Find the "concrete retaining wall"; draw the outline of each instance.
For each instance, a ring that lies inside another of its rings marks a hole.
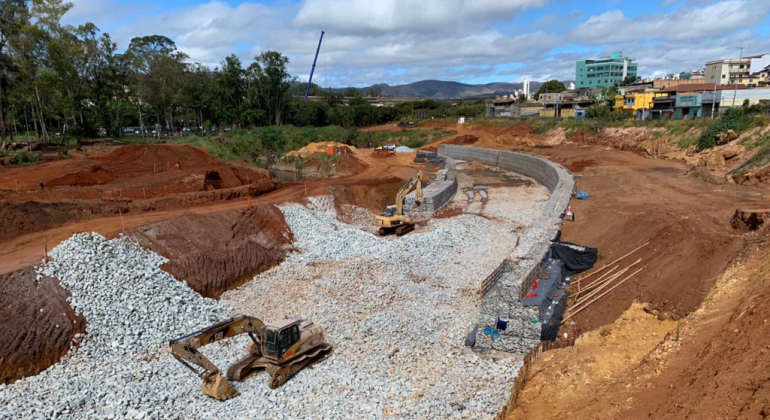
[[[517,314],[522,314],[520,299],[522,283],[532,277],[532,273],[539,267],[548,250],[551,241],[558,237],[563,221],[562,216],[568,207],[575,184],[574,178],[568,170],[560,165],[539,157],[513,152],[453,145],[440,145],[438,151],[439,155],[459,160],[474,161],[497,167],[533,178],[551,191],[551,195],[538,219],[520,241],[521,245],[512,252],[508,259],[508,275],[504,276],[483,296],[479,321],[480,331],[487,325],[494,326],[497,318],[509,318]],[[493,349],[520,353],[527,347],[531,347],[533,342],[531,337],[523,337],[518,330],[510,330],[501,334],[501,339],[493,343],[490,337],[479,333],[474,350],[485,350]]]

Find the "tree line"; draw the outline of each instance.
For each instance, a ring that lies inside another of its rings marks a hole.
[[[12,138],[24,135],[46,142],[66,137],[78,139],[122,135],[127,127],[138,127],[137,131],[143,136],[154,129],[174,133],[189,127],[191,131],[289,124],[304,126],[338,125],[348,127],[373,125],[410,117],[415,110],[434,106],[432,101],[423,107],[420,102],[390,108],[370,106],[359,89],[350,88],[338,93],[311,85],[311,95],[323,97],[319,102],[298,101],[292,97],[304,95],[305,86],[287,72],[288,58],[277,51],[264,51],[246,65],[235,55],[228,56],[214,69],[190,61],[188,55],[178,49],[172,40],[160,34],[133,38],[124,52],[118,52],[116,43],[91,22],[76,26],[63,24],[60,19],[73,5],[60,0],[0,0],[0,134],[3,149]],[[354,96],[345,107],[343,95]],[[380,96],[380,92],[372,91],[366,95]]]

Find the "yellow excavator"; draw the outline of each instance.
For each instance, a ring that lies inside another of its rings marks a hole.
[[[398,237],[414,230],[415,222],[403,214],[404,199],[414,186],[416,191],[415,206],[419,206],[422,201],[422,193],[423,171],[418,171],[405,185],[400,188],[396,196],[396,202],[394,206],[387,206],[384,212],[377,216],[375,222],[380,236],[384,236],[395,232]]]
[[[250,316],[240,315],[169,342],[170,352],[180,362],[203,379],[202,390],[204,394],[220,400],[226,400],[235,396],[238,392],[229,385],[228,379],[240,382],[257,371],[266,370],[271,376],[270,388],[276,388],[283,385],[290,377],[303,368],[309,368],[329,357],[333,351],[333,347],[325,341],[323,327],[310,321],[298,319],[288,319],[266,325],[260,319]],[[247,345],[248,354],[242,358],[228,369],[226,379],[215,365],[198,351],[199,347],[246,333],[251,340]],[[192,365],[200,366],[201,372]]]

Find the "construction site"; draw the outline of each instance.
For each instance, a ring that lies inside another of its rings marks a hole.
[[[751,136],[767,136],[768,127],[758,127],[706,153],[675,146],[678,134],[644,127],[538,131],[524,121],[492,124],[440,120],[420,122],[417,128],[451,130],[451,134],[412,150],[398,141],[409,128],[395,123],[368,128],[373,133],[392,133],[392,147],[360,148],[337,142],[316,142],[278,157],[269,168],[213,157],[206,148],[190,145],[93,143],[83,153],[28,166],[0,166],[0,377],[0,419],[72,418],[449,419],[760,419],[770,417],[770,340],[767,336],[770,309],[763,303],[770,287],[770,192],[766,167],[731,175],[761,152],[741,146]]]

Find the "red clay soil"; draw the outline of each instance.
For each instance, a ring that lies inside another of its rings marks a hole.
[[[223,293],[244,283],[254,276],[279,264],[284,260],[293,238],[280,210],[275,205],[260,205],[253,208],[208,214],[189,213],[179,218],[150,225],[132,230],[129,234],[145,247],[169,259],[161,268],[181,280],[185,281],[195,290],[205,297],[218,298]]]
[[[467,134],[459,136],[450,139],[443,144],[462,145],[466,146],[471,145],[475,143],[479,140],[479,137],[472,135]]]
[[[37,232],[55,227],[67,222],[139,212],[188,207],[213,202],[255,196],[274,190],[279,187],[268,172],[255,167],[240,167],[211,158],[205,152],[190,146],[124,146],[100,157],[80,157],[70,160],[53,162],[26,168],[1,168],[0,173],[0,221],[9,228],[0,231],[0,240],[7,240],[28,233]]]
[[[75,334],[85,332],[86,320],[81,316],[76,314],[67,301],[68,292],[61,287],[57,279],[43,276],[38,282],[33,267],[28,267],[22,270],[0,277],[0,343],[0,383],[9,383],[25,376],[35,375],[58,361],[69,349]]]
[[[732,284],[726,284],[727,290],[721,290],[711,306],[702,318],[692,322],[692,329],[682,341],[682,348],[667,357],[661,365],[662,373],[643,384],[637,384],[632,389],[636,392],[626,409],[620,412],[617,419],[746,419],[757,420],[770,418],[770,338],[768,331],[770,324],[770,275],[770,235],[767,228],[763,233],[745,235],[751,251],[740,262]]]
[[[351,204],[360,207],[366,208],[378,214],[383,211],[386,206],[394,204],[395,197],[398,191],[404,185],[404,180],[400,178],[391,176],[383,179],[381,183],[366,185],[368,184],[343,186],[331,186],[327,189],[336,197],[335,203],[340,204]]]
[[[644,270],[565,323],[561,331],[574,334],[614,322],[634,301],[651,303],[654,309],[660,309],[682,317],[696,309],[719,274],[723,272],[744,245],[741,233],[733,229],[730,224],[736,208],[761,208],[767,199],[766,192],[758,189],[733,186],[718,187],[685,175],[686,167],[679,163],[647,159],[635,154],[592,147],[566,145],[548,149],[531,149],[530,153],[541,154],[568,167],[582,167],[582,176],[576,180],[576,189],[586,190],[592,196],[586,201],[572,200],[571,205],[577,220],[564,223],[562,240],[599,248],[599,258],[596,267],[601,267],[648,241],[649,245],[621,262],[621,268],[641,258]]]
[[[206,214],[247,208],[248,202],[245,194],[239,199],[232,199],[228,201],[191,203],[190,207],[185,207],[186,203],[172,207],[166,207],[144,212],[134,212],[121,216],[114,213],[110,215],[106,214],[86,220],[72,221],[64,225],[47,228],[40,232],[24,234],[8,240],[0,240],[0,273],[8,273],[39,261],[45,248],[46,237],[50,249],[73,234],[81,232],[97,232],[107,237],[114,237],[124,229],[130,229],[180,217],[186,213]],[[328,186],[338,186],[377,185],[381,183],[383,173],[399,178],[404,182],[413,176],[416,169],[424,166],[412,163],[413,155],[399,154],[388,159],[376,159],[371,157],[371,150],[363,150],[357,155],[366,165],[361,172],[348,177],[325,179],[310,179],[294,184],[284,184],[281,188],[252,198],[253,205],[262,204],[278,204],[286,202],[298,202],[309,196],[329,194]],[[223,193],[240,189],[214,191],[210,193]],[[166,200],[177,200],[179,196],[166,198]]]

